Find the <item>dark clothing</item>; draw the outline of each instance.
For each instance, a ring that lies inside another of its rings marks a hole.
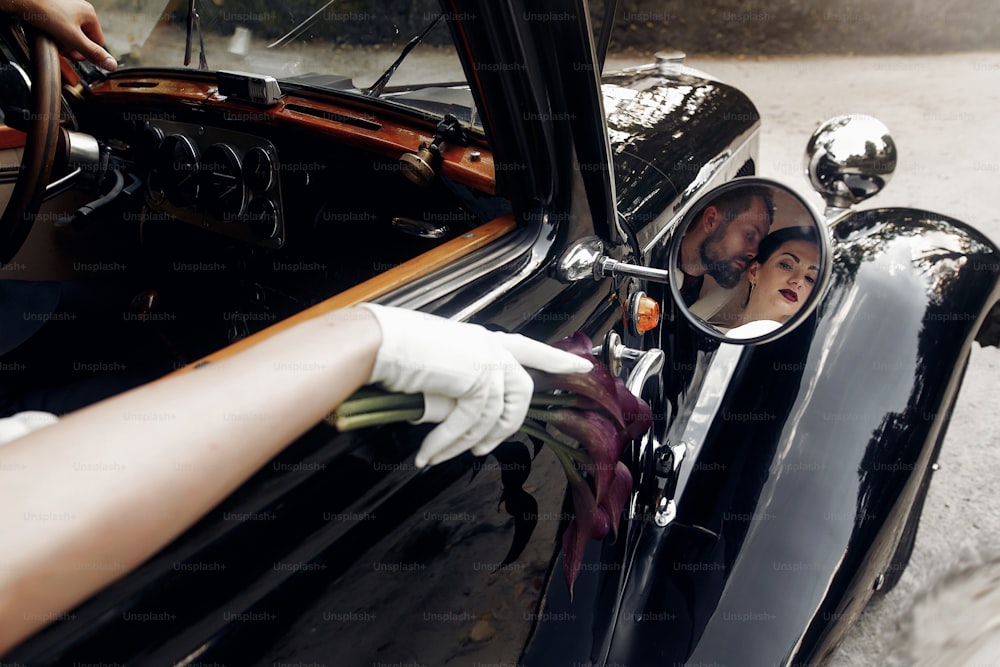
[[[4,356],[24,343],[42,328],[56,311],[60,300],[61,290],[60,283],[52,281],[34,281],[0,280],[0,307],[2,314],[0,321],[0,357]]]
[[[155,379],[176,367],[148,324],[129,312],[129,292],[113,285],[73,282],[0,280],[0,417],[27,410],[40,410],[61,415]]]
[[[684,274],[683,284],[680,288],[680,293],[686,306],[691,306],[694,302],[698,300],[704,283],[704,276],[694,277]]]

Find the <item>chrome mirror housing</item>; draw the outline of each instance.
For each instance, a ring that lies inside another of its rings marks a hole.
[[[810,138],[805,151],[804,166],[812,185],[828,204],[827,216],[833,211],[847,209],[879,193],[890,180],[896,166],[897,158],[896,147],[887,127],[880,121],[868,115],[852,114],[832,118],[821,125]]]

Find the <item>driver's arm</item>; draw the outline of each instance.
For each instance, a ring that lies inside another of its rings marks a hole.
[[[62,53],[75,60],[88,60],[102,69],[113,71],[118,67],[115,59],[103,48],[104,36],[94,7],[84,0],[0,0],[0,7],[3,11],[17,16],[26,22],[47,33],[59,46]]]

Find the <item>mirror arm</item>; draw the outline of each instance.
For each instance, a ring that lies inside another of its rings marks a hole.
[[[613,259],[605,254],[603,244],[597,236],[591,236],[577,241],[564,251],[557,262],[556,273],[559,279],[565,282],[573,282],[590,278],[598,281],[606,277],[629,276],[666,284],[670,282],[670,271],[627,263]]]
[[[595,277],[599,278],[607,276],[613,277],[622,276],[630,276],[665,284],[669,283],[670,272],[666,270],[625,263],[606,257],[600,257],[595,264]]]

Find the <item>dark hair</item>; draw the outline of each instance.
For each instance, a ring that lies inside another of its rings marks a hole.
[[[761,264],[765,263],[778,249],[782,245],[786,242],[800,240],[819,245],[818,235],[816,229],[810,226],[794,226],[781,228],[771,233],[760,242],[757,255],[754,260]]]
[[[761,199],[765,206],[768,226],[772,224],[774,216],[774,206],[772,190],[768,187],[755,185],[735,188],[719,196],[709,204],[719,209],[722,213],[727,223],[733,220],[740,214],[750,208],[755,198]]]

